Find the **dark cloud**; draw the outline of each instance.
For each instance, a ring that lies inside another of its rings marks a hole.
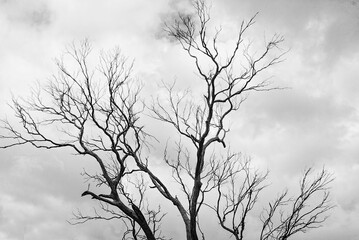
[[[178,21],[179,15],[188,16],[194,16],[192,11],[191,8],[191,1],[189,0],[182,0],[178,1],[174,0],[169,0],[167,8],[163,9],[165,10],[159,14],[160,18],[160,20],[154,34],[156,39],[162,39],[162,38],[166,39],[170,41],[173,41],[173,39],[168,37],[168,33],[166,32],[167,26],[172,26],[177,19]]]
[[[295,51],[303,51],[301,56],[303,63],[310,68],[322,68],[329,72],[341,58],[350,58],[352,54],[358,51],[359,47],[357,43],[359,40],[359,8],[352,5],[350,1],[328,0],[308,1],[310,0],[298,1],[290,1],[282,0],[266,1],[258,0],[250,1],[246,0],[242,1],[225,0],[224,8],[227,15],[231,17],[234,21],[240,21],[248,18],[255,13],[259,12],[256,27],[258,34],[268,34],[279,33],[285,36],[285,44]]]
[[[48,6],[45,2],[28,1],[18,0],[8,1],[0,3],[2,6],[2,12],[6,15],[8,20],[13,23],[40,29],[47,26],[51,24],[52,18],[52,13]]]
[[[10,149],[7,158],[1,158],[2,162],[6,162],[11,163],[6,172],[1,172],[1,184],[2,194],[0,198],[0,233],[4,231],[7,235],[7,240],[12,238],[19,239],[25,238],[34,239],[71,239],[71,237],[76,235],[74,227],[72,231],[66,230],[72,227],[66,221],[72,219],[71,212],[79,208],[84,208],[91,201],[90,209],[92,209],[93,203],[90,199],[80,197],[81,192],[88,187],[81,175],[84,164],[88,170],[95,167],[84,158],[84,161],[63,151],[59,151],[58,154],[28,150],[26,154],[18,152],[14,149]],[[104,230],[99,227],[91,231],[100,233]],[[86,235],[92,232],[85,229]],[[26,150],[27,146],[21,149]],[[6,175],[6,179],[2,176]],[[93,239],[89,237],[85,239]]]
[[[304,129],[308,126],[308,130],[313,130],[307,125],[312,125],[313,128],[323,124],[334,124],[349,119],[347,118],[353,114],[354,109],[339,102],[330,95],[321,95],[317,96],[313,95],[309,92],[305,92],[300,89],[291,89],[287,90],[272,92],[270,96],[263,96],[266,100],[262,102],[256,101],[256,106],[264,110],[267,117],[273,125],[277,123],[288,126],[302,126],[299,128]]]
[[[5,220],[3,208],[4,207],[0,205],[0,225],[4,224]]]
[[[32,12],[31,12],[29,17],[31,24],[35,25],[36,26],[49,25],[51,22],[51,14],[49,10],[45,7],[41,7],[40,9],[37,9]]]
[[[291,175],[306,167],[314,166],[319,167],[326,165],[333,166],[340,165],[345,161],[349,164],[353,164],[354,158],[359,156],[354,151],[355,147],[347,142],[359,142],[353,137],[349,137],[350,140],[342,140],[353,131],[350,126],[358,120],[355,108],[342,102],[339,102],[330,95],[315,96],[299,89],[291,89],[293,90],[276,91],[262,95],[251,95],[238,114],[238,122],[233,119],[232,130],[230,139],[244,152],[265,163],[268,168],[283,175]],[[345,155],[343,152],[352,152],[352,154]]]

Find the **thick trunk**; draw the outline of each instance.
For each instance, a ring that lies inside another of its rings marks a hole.
[[[201,179],[201,174],[203,166],[204,158],[203,143],[203,139],[200,144],[200,146],[197,153],[197,163],[195,173],[194,185],[192,190],[192,194],[190,206],[190,224],[191,240],[198,240],[197,231],[197,204],[202,184]]]
[[[154,234],[148,225],[147,221],[146,220],[141,211],[136,205],[132,204],[132,208],[135,213],[137,217],[135,220],[140,226],[146,236],[147,240],[156,240]]]
[[[176,200],[175,205],[176,205],[180,213],[185,224],[186,234],[186,239],[189,240],[193,240],[191,233],[190,220],[186,211],[177,199]]]
[[[189,219],[188,222],[185,223],[186,233],[186,240],[193,240],[194,238],[192,236],[190,224],[190,223]]]
[[[195,180],[194,187],[193,189],[191,202],[190,211],[190,226],[191,240],[198,240],[197,231],[197,203],[202,183],[201,184],[200,178],[196,179]]]
[[[146,236],[146,239],[149,240],[156,240],[155,236],[153,234],[146,221],[146,223],[142,224],[144,223],[141,224],[140,222],[139,224],[141,227],[143,231]]]

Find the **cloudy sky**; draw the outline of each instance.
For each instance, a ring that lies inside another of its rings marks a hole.
[[[274,84],[288,89],[284,90],[252,94],[231,121],[230,145],[250,156],[257,165],[270,171],[269,179],[273,184],[273,196],[286,187],[295,188],[304,168],[313,166],[318,169],[324,166],[335,175],[335,181],[332,185],[332,198],[336,206],[331,216],[321,229],[317,229],[300,236],[301,240],[318,239],[334,240],[339,238],[349,240],[358,239],[359,202],[359,79],[359,3],[355,0],[271,0],[213,0],[212,7],[213,23],[235,30],[243,19],[247,19],[259,11],[256,22],[248,37],[260,43],[277,32],[286,38],[281,48],[289,49],[284,62],[270,70]],[[24,95],[35,81],[44,82],[56,69],[53,58],[60,56],[66,45],[73,41],[89,38],[95,51],[119,46],[126,55],[135,59],[135,73],[144,84],[144,94],[155,91],[158,82],[176,80],[184,87],[191,86],[193,74],[191,63],[179,46],[164,39],[161,30],[163,21],[176,11],[186,9],[187,1],[163,0],[102,1],[88,0],[71,1],[67,0],[0,0],[0,118],[12,115],[7,103],[11,98],[11,94]],[[87,209],[97,204],[79,196],[87,186],[80,175],[83,167],[93,167],[86,159],[77,158],[66,151],[40,151],[27,146],[0,151],[0,239],[8,240],[29,239],[52,239],[56,240],[75,239],[118,239],[119,223],[99,222],[76,226],[70,225],[66,222],[78,208]],[[170,229],[175,235],[179,230]],[[225,37],[231,37],[230,30]]]

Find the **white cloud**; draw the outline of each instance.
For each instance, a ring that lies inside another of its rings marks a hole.
[[[247,18],[260,11],[256,24],[250,36],[260,41],[276,32],[286,36],[285,48],[291,48],[286,61],[273,70],[274,81],[292,89],[268,93],[252,94],[232,120],[231,146],[253,156],[258,165],[270,168],[273,182],[286,182],[292,187],[299,181],[292,176],[299,176],[304,167],[326,165],[337,177],[331,194],[338,206],[329,222],[320,230],[312,230],[306,239],[337,239],[339,235],[347,239],[354,239],[358,217],[358,198],[354,183],[358,181],[359,138],[358,107],[359,96],[358,67],[358,7],[351,5],[346,1],[288,1],[282,0],[270,1],[239,1],[228,0],[213,2],[214,21],[234,29],[243,18]],[[25,97],[34,80],[44,81],[56,70],[52,59],[60,54],[66,43],[87,37],[93,40],[95,50],[119,45],[130,58],[136,58],[135,69],[145,86],[142,94],[158,93],[158,80],[169,82],[177,76],[179,87],[198,86],[193,76],[193,63],[179,47],[157,36],[163,18],[177,10],[187,8],[188,1],[114,1],[110,0],[100,1],[17,1],[0,1],[0,36],[2,40],[0,47],[0,108],[9,113],[6,104],[10,97],[10,90]],[[77,206],[87,209],[96,204],[89,199],[80,198],[80,194],[87,186],[79,175],[83,166],[89,166],[87,160],[77,158],[66,153],[33,151],[30,147],[2,150],[0,165],[2,195],[0,199],[0,239],[21,239],[26,232],[28,239],[110,239],[116,237],[116,228],[106,222],[91,223],[76,227],[70,226],[65,222]],[[162,126],[154,122],[151,132],[155,134]],[[160,131],[163,136],[170,131]],[[170,231],[177,233],[176,229]]]

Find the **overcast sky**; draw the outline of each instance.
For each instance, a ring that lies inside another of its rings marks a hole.
[[[324,166],[334,174],[336,179],[332,186],[332,198],[336,206],[331,216],[321,229],[313,230],[297,239],[356,240],[359,236],[357,227],[359,219],[359,83],[359,2],[352,0],[213,0],[212,8],[213,24],[235,30],[243,19],[247,19],[259,11],[256,23],[248,37],[260,42],[276,33],[285,36],[284,49],[289,49],[284,62],[270,70],[274,84],[289,88],[284,90],[252,94],[232,120],[230,137],[231,146],[252,157],[257,166],[270,170],[269,180],[274,184],[273,196],[286,187],[295,188],[304,169],[313,166],[319,170]],[[158,82],[177,80],[183,88],[192,82],[193,71],[191,62],[178,45],[166,40],[161,31],[163,21],[176,11],[186,9],[187,1],[161,0],[104,1],[86,0],[0,0],[0,117],[11,116],[7,103],[11,98],[11,93],[24,96],[35,81],[44,82],[56,71],[54,58],[60,56],[66,45],[75,40],[89,38],[94,47],[94,52],[119,46],[126,55],[135,59],[135,73],[144,84],[144,94],[155,91]],[[118,239],[119,223],[96,222],[78,226],[70,226],[66,221],[72,217],[71,213],[79,208],[90,208],[97,203],[79,196],[88,187],[80,175],[83,167],[91,165],[86,159],[78,158],[65,151],[39,151],[27,146],[0,151],[0,239],[8,240],[29,239],[41,240],[46,239],[62,240],[69,239]],[[178,230],[172,229],[173,234],[178,234]],[[157,128],[149,130],[157,133]]]

